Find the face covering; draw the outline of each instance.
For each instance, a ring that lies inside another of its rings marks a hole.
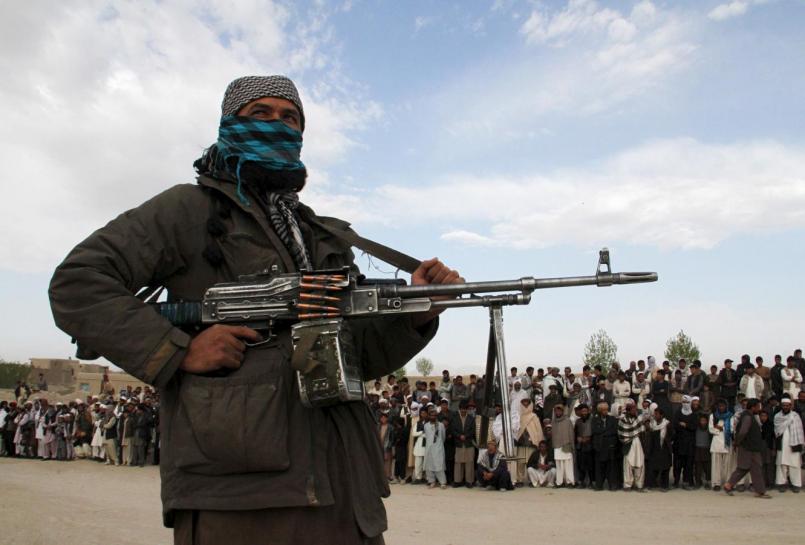
[[[238,183],[237,193],[242,202],[248,203],[248,199],[242,191],[243,177],[243,166],[252,165],[258,169],[273,172],[289,172],[305,175],[305,167],[300,158],[302,143],[302,133],[279,121],[267,121],[233,115],[221,117],[219,129],[219,136],[215,147],[218,155],[216,159],[217,166],[235,176]]]
[[[198,173],[232,179],[237,182],[236,194],[242,204],[249,206],[251,202],[243,190],[245,183],[257,193],[275,231],[287,249],[299,269],[311,270],[311,263],[299,225],[296,211],[299,203],[297,192],[305,185],[306,169],[300,158],[303,134],[280,121],[267,121],[227,114],[220,119],[218,140],[195,165]]]

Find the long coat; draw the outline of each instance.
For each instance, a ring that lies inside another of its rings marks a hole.
[[[673,428],[670,422],[666,428],[666,437],[661,441],[661,433],[659,430],[655,431],[649,431],[647,444],[646,455],[648,460],[647,465],[650,471],[666,471],[672,466],[672,452]]]
[[[57,326],[132,375],[161,389],[161,484],[165,525],[172,526],[174,509],[249,510],[288,507],[317,507],[335,504],[331,482],[347,482],[357,524],[366,536],[377,536],[388,526],[381,498],[389,494],[375,423],[365,402],[352,402],[321,409],[303,407],[291,364],[292,342],[289,328],[279,328],[273,341],[246,351],[241,367],[222,378],[189,374],[178,370],[195,332],[176,327],[133,295],[146,285],[165,285],[169,301],[201,301],[205,291],[215,283],[237,281],[241,274],[297,271],[292,257],[278,237],[253,193],[247,203],[237,197],[235,182],[200,176],[197,185],[178,185],[114,219],[77,246],[56,270],[50,285],[51,306]],[[355,350],[366,380],[397,370],[423,348],[435,334],[438,319],[415,330],[409,314],[376,319],[350,321]],[[317,217],[311,209],[300,205],[301,228],[315,269],[329,269],[350,266],[357,272],[349,245],[319,226],[320,222],[337,229],[348,229],[349,224],[338,219]],[[211,254],[222,256],[222,261],[210,259]]]
[[[597,414],[592,417],[592,443],[595,454],[597,460],[604,461],[612,460],[617,457],[619,442],[617,430],[617,419],[609,414],[606,418],[602,418]]]

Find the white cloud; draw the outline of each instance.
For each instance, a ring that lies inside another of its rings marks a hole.
[[[538,8],[533,10],[530,16],[521,29],[529,43],[548,43],[563,44],[563,39],[579,35],[589,34],[608,29],[613,24],[620,24],[625,21],[618,11],[607,8],[602,8],[593,0],[569,0],[565,9],[552,15],[546,15]]]
[[[633,99],[661,100],[662,91],[694,63],[701,23],[671,9],[661,9],[646,0],[623,12],[600,6],[592,0],[574,0],[556,13],[540,7],[534,9],[519,29],[526,42],[526,50],[503,62],[483,63],[442,88],[436,98],[439,115],[444,118],[444,145],[453,148],[460,145],[469,150],[492,133],[497,139],[516,141],[537,125],[545,124],[544,118],[556,114],[574,117],[596,115],[631,106]],[[480,81],[503,82],[499,85],[478,85]]]
[[[424,187],[385,186],[360,196],[363,210],[383,210],[383,215],[363,219],[359,223],[371,221],[390,224],[399,221],[423,223],[443,232],[442,238],[471,245],[537,248],[573,243],[584,247],[622,243],[671,248],[709,248],[730,237],[750,233],[783,231],[805,227],[805,149],[788,147],[774,142],[750,142],[727,145],[705,144],[689,138],[655,141],[620,153],[594,167],[558,171],[522,178],[455,175],[438,184]],[[317,204],[320,210],[348,216],[348,209],[327,209],[332,202]],[[489,206],[492,194],[496,205]]]
[[[732,18],[741,16],[747,13],[750,7],[754,5],[760,5],[768,3],[771,0],[733,0],[733,1],[717,5],[717,6],[708,13],[709,18],[716,21],[721,21]]]
[[[749,5],[748,1],[735,0],[735,1],[719,5],[709,12],[708,17],[714,20],[719,21],[745,14],[747,12]]]
[[[4,74],[0,84],[0,160],[6,166],[3,181],[4,197],[0,203],[0,226],[6,238],[0,252],[0,268],[24,271],[50,270],[76,242],[114,215],[141,202],[173,184],[193,181],[192,161],[215,139],[222,93],[230,79],[247,74],[286,73],[299,82],[307,117],[305,160],[311,170],[311,189],[319,183],[316,176],[358,145],[352,133],[382,116],[382,109],[338,70],[337,47],[325,8],[316,5],[308,10],[266,1],[151,2],[21,3],[0,18],[0,71]]]
[[[457,242],[470,245],[483,246],[489,246],[495,244],[495,239],[472,232],[463,230],[453,230],[442,234],[440,238],[443,240]]]

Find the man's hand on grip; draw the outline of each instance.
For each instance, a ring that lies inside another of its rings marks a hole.
[[[243,361],[246,345],[241,339],[253,342],[258,342],[262,340],[262,336],[255,330],[244,326],[233,326],[216,324],[203,331],[191,341],[184,359],[179,368],[188,373],[201,374],[212,372],[223,368],[238,369]]]

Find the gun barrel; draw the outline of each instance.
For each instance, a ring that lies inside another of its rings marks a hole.
[[[413,298],[417,297],[456,296],[471,294],[504,292],[517,291],[529,293],[537,289],[543,289],[582,286],[586,285],[607,286],[615,284],[628,284],[654,282],[659,278],[656,272],[625,272],[623,273],[608,273],[589,276],[549,278],[540,278],[526,277],[516,280],[503,281],[471,282],[460,284],[438,285],[386,286],[379,288],[384,297]]]

